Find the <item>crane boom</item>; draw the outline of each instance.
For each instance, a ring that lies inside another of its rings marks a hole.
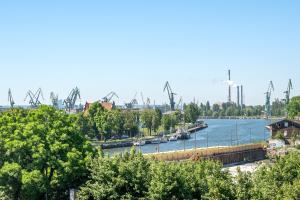
[[[272,93],[274,90],[274,86],[272,81],[270,81],[267,92],[265,93],[266,95],[265,110],[265,114],[267,119],[270,115],[271,117],[271,97]]]
[[[10,104],[10,107],[13,108],[15,103],[12,95],[11,89],[9,89],[8,94],[8,100]]]
[[[290,95],[291,91],[293,88],[292,80],[290,78],[289,80],[287,90],[283,93],[285,93],[285,101],[286,105],[288,105],[290,100]]]
[[[164,91],[163,89],[164,92],[167,91],[170,103],[171,111],[174,111],[175,109],[175,105],[174,96],[176,95],[172,90],[168,81],[167,81],[164,87]]]

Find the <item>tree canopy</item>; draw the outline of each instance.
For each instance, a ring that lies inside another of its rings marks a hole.
[[[62,198],[66,196],[69,188],[77,187],[81,183],[87,178],[88,174],[86,167],[86,162],[93,154],[93,149],[89,142],[77,126],[77,116],[67,114],[63,111],[59,111],[52,107],[46,106],[42,106],[36,110],[13,109],[0,114],[0,149],[1,153],[0,162],[0,187],[2,191],[12,199],[39,199],[43,198],[54,199]]]

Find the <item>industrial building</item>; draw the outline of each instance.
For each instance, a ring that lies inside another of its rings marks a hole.
[[[300,133],[300,120],[294,120],[284,119],[279,121],[278,121],[267,126],[267,127],[270,131],[272,138],[273,138],[280,132],[282,132],[285,138],[286,139],[290,139],[294,131],[295,132],[299,135]]]

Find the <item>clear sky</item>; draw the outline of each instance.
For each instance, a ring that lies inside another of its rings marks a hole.
[[[174,91],[187,102],[194,100],[216,102],[227,101],[227,87],[224,83],[227,77],[227,68],[232,69],[232,79],[238,84],[244,84],[246,104],[263,104],[269,80],[273,80],[275,88],[274,97],[283,98],[283,91],[287,88],[288,79],[292,78],[294,86],[293,95],[299,95],[300,77],[300,1],[259,0],[255,1],[214,1],[140,0],[78,1],[74,0],[28,1],[1,0],[0,5],[0,67],[1,71],[0,104],[7,104],[7,90],[11,88],[17,104],[25,104],[24,99],[27,90],[42,88],[47,103],[51,91],[58,93],[60,98],[65,98],[73,87],[79,86],[82,96],[82,103],[99,99],[114,90],[120,97],[119,103],[130,100],[136,92],[142,92],[157,103],[169,102],[167,96],[163,91],[165,80],[169,81]],[[237,97],[234,90],[233,98]]]

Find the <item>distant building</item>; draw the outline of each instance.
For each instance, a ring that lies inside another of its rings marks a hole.
[[[279,121],[278,121],[267,126],[267,127],[270,131],[273,139],[277,134],[278,132],[282,132],[284,136],[285,139],[290,139],[292,135],[292,134],[295,130],[298,135],[300,134],[300,120],[292,120],[284,119]]]
[[[99,102],[102,106],[104,109],[109,110],[109,111],[114,109],[115,107],[115,103],[113,102],[114,103],[100,101]],[[86,112],[90,107],[92,103],[89,103],[87,101],[84,107],[84,112]]]

